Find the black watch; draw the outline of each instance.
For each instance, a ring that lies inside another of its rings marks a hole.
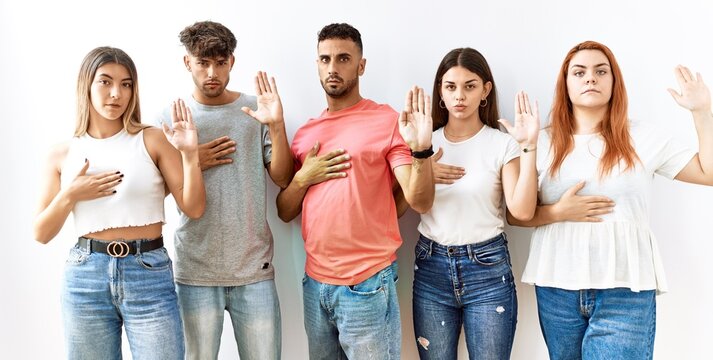
[[[415,151],[411,150],[411,155],[413,158],[422,159],[426,159],[432,156],[434,153],[432,145],[429,148],[421,151]]]

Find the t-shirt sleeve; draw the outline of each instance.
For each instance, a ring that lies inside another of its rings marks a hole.
[[[412,165],[411,151],[409,147],[405,142],[400,133],[398,127],[398,122],[394,121],[394,125],[391,138],[391,142],[389,145],[389,149],[387,153],[386,158],[390,165],[391,169],[404,165]]]
[[[170,107],[166,107],[158,112],[154,114],[154,115],[147,123],[160,129],[162,129],[162,124],[165,123],[168,127],[172,127],[172,123],[170,113],[171,110]]]
[[[696,151],[682,141],[667,134],[663,130],[658,128],[654,130],[657,141],[661,146],[656,157],[656,166],[655,173],[670,179],[674,179],[678,174],[690,161],[695,156]]]
[[[298,139],[300,135],[300,131],[298,129],[298,131],[295,135],[290,146],[290,151],[292,155],[294,167],[294,171],[295,173],[301,169],[302,163],[298,155],[298,146],[299,142]]]
[[[503,165],[508,163],[512,160],[520,156],[520,148],[518,144],[513,137],[506,133],[506,147],[503,161]]]
[[[262,124],[261,127],[262,136],[263,154],[263,161],[266,166],[271,162],[272,148],[272,144],[270,136],[269,129],[267,125]]]

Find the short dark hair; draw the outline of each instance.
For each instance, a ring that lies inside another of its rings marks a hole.
[[[447,71],[456,66],[460,66],[477,75],[482,79],[483,84],[490,82],[492,86],[485,105],[478,108],[480,119],[486,125],[499,130],[499,125],[498,121],[499,117],[497,94],[497,90],[490,67],[484,56],[478,51],[468,47],[453,49],[445,55],[438,67],[434,81],[432,101],[432,111],[433,127],[434,131],[445,126],[448,121],[448,110],[440,106],[441,97],[440,88],[442,84],[442,78]]]
[[[197,57],[228,57],[233,54],[237,44],[237,41],[233,33],[226,27],[220,23],[209,21],[202,21],[186,27],[180,32],[179,37],[180,40],[190,54]]]
[[[350,40],[354,42],[359,49],[359,51],[363,53],[363,46],[360,33],[357,29],[350,25],[346,23],[333,23],[326,26],[322,28],[318,34],[318,43],[330,39],[337,39]]]

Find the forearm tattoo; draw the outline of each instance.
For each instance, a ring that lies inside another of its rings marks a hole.
[[[412,161],[412,169],[416,171],[416,173],[420,174],[422,172],[422,168],[424,160],[425,159],[421,159],[413,158]]]

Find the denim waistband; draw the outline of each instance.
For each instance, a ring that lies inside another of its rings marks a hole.
[[[473,244],[452,246],[442,245],[428,238],[421,234],[420,235],[417,245],[429,250],[429,254],[433,254],[447,256],[465,256],[472,257],[472,254],[486,247],[495,246],[502,244],[507,244],[507,238],[504,232],[496,236],[487,240]]]

